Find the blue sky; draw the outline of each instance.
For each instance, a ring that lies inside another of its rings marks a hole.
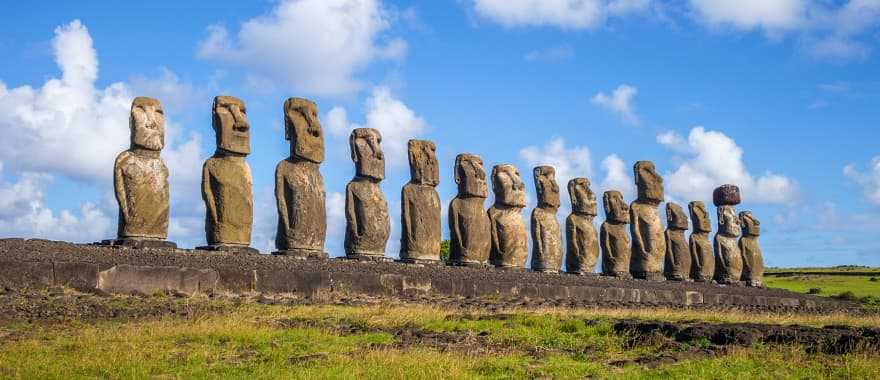
[[[272,190],[274,165],[288,154],[281,123],[283,99],[296,95],[316,100],[326,133],[327,159],[321,168],[326,182],[329,232],[327,250],[341,255],[343,190],[354,171],[348,155],[347,133],[355,126],[380,128],[388,157],[388,177],[382,185],[391,208],[393,231],[388,254],[397,254],[400,187],[409,179],[404,150],[409,137],[435,140],[441,164],[440,196],[445,205],[455,194],[451,174],[455,154],[466,152],[481,154],[488,170],[498,163],[515,163],[526,182],[530,201],[525,217],[535,202],[531,168],[539,164],[556,165],[561,188],[570,177],[588,176],[595,190],[622,189],[628,202],[633,199],[632,166],[636,160],[652,160],[665,179],[667,200],[685,204],[694,199],[709,201],[713,187],[730,182],[742,186],[744,201],[739,210],[752,210],[764,225],[762,244],[768,265],[880,264],[880,143],[878,139],[880,84],[880,0],[566,0],[470,0],[421,2],[364,0],[290,0],[250,2],[219,1],[206,8],[168,0],[143,4],[108,2],[50,2],[36,7],[25,2],[7,4],[8,19],[0,27],[0,129],[0,235],[36,237],[86,242],[114,236],[117,210],[111,187],[112,159],[128,145],[128,110],[133,96],[153,96],[162,101],[168,116],[165,158],[171,170],[172,214],[170,237],[184,247],[202,244],[204,211],[198,187],[201,164],[215,149],[210,116],[213,95],[235,95],[247,102],[252,134],[255,205],[254,247],[270,251],[276,219]],[[565,194],[560,219],[570,211]]]

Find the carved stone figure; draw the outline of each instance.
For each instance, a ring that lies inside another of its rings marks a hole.
[[[717,208],[718,230],[714,237],[715,269],[715,281],[722,284],[739,284],[741,277],[743,265],[742,255],[737,240],[741,233],[741,222],[736,213],[734,206],[739,203],[741,198],[737,187],[733,185],[725,185],[716,189],[713,194],[713,200]]]
[[[561,230],[556,216],[560,203],[560,190],[555,178],[555,169],[551,166],[539,166],[534,168],[533,173],[536,186],[538,205],[532,212],[531,217],[532,255],[531,270],[541,272],[558,272],[560,268],[563,252]]]
[[[450,203],[448,211],[448,221],[450,229],[450,264],[468,266],[486,266],[490,254],[491,244],[490,221],[484,207],[484,202],[488,195],[488,188],[482,160],[479,156],[471,154],[458,154],[455,161],[454,176],[458,189],[458,194]]]
[[[631,274],[635,277],[655,281],[663,280],[662,267],[666,250],[663,226],[658,214],[658,206],[663,200],[663,179],[656,173],[654,164],[649,161],[638,161],[634,166],[635,181],[638,191],[638,198],[630,205],[630,227],[632,238],[632,250],[630,268]]]
[[[400,249],[400,260],[404,262],[440,262],[440,240],[441,234],[440,201],[439,196],[435,188],[439,183],[439,166],[436,156],[436,148],[434,142],[422,140],[408,140],[408,148],[411,179],[402,189],[401,202],[401,223],[402,229]]]
[[[116,240],[106,240],[101,243],[108,245],[118,245],[132,247],[175,248],[176,244],[166,241],[169,219],[169,202],[168,169],[159,155],[164,146],[164,112],[159,100],[145,97],[136,97],[132,104],[129,124],[131,136],[130,148],[117,156],[114,167],[114,189],[119,208],[118,231]]]
[[[691,267],[691,256],[685,234],[688,228],[688,216],[681,207],[675,203],[669,202],[666,204],[667,224],[667,228],[665,232],[666,250],[664,273],[667,280],[680,281],[684,281],[689,278]]]
[[[318,111],[317,106],[314,102],[300,98],[289,98],[284,104],[285,139],[290,141],[290,156],[277,164],[275,172],[275,192],[278,214],[278,225],[275,244],[278,251],[273,254],[303,257],[326,257],[324,247],[326,232],[325,189],[319,167],[324,158],[324,137],[321,125],[317,117]]]
[[[711,220],[703,202],[699,201],[693,201],[689,203],[689,211],[691,220],[693,227],[693,231],[689,238],[689,245],[692,263],[690,276],[694,281],[701,282],[711,282],[714,276],[715,270],[715,260],[712,245],[709,241],[709,234],[711,231]]]
[[[495,266],[501,268],[523,268],[528,256],[528,236],[521,210],[526,206],[525,199],[524,183],[521,181],[519,172],[512,164],[495,165],[492,172],[493,190],[495,197],[495,203],[488,211],[491,227],[492,249],[490,256],[490,262]]]
[[[620,191],[606,191],[603,195],[603,202],[606,218],[600,229],[600,245],[602,253],[602,275],[624,278],[630,277],[630,257],[631,253],[630,238],[627,229],[630,219],[629,209]]]
[[[385,175],[384,155],[380,147],[381,135],[377,130],[370,128],[357,128],[350,134],[350,146],[352,159],[356,167],[356,175],[348,184],[346,188],[346,228],[345,247],[347,257],[353,259],[382,260],[390,232],[390,222],[387,202],[378,183],[383,180]]]
[[[566,256],[566,272],[574,274],[593,274],[599,257],[599,241],[597,232],[592,222],[597,213],[597,198],[591,189],[589,180],[585,178],[573,178],[568,183],[568,191],[572,204],[572,211],[566,220],[567,251]]]
[[[742,236],[739,242],[739,246],[742,253],[743,263],[742,281],[748,286],[757,287],[763,287],[764,263],[759,243],[760,229],[760,221],[754,217],[752,213],[748,211],[743,211],[739,215],[742,225]]]

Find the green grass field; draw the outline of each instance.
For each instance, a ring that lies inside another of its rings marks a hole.
[[[843,267],[821,268],[772,268],[767,270],[765,274],[765,284],[771,288],[779,288],[801,293],[809,293],[829,297],[840,297],[842,293],[847,298],[861,301],[867,305],[876,306],[880,303],[880,268],[845,266]],[[875,275],[858,275],[846,274],[851,272],[878,273]],[[776,275],[779,273],[797,273],[793,275]],[[841,273],[837,276],[833,273]]]

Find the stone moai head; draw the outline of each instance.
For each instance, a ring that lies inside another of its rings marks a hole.
[[[741,221],[732,206],[721,206],[717,208],[718,229],[718,233],[725,236],[734,237],[740,236],[742,230],[741,225]]]
[[[713,192],[713,202],[716,207],[723,206],[734,206],[741,203],[741,195],[740,190],[736,185],[726,184],[716,188]]]
[[[560,190],[555,178],[555,169],[551,166],[538,166],[533,169],[534,180],[535,182],[539,207],[559,208],[560,204]]]
[[[521,208],[526,206],[525,197],[525,186],[521,179],[518,171],[514,165],[506,164],[494,166],[492,171],[493,187],[493,191],[495,195],[495,203],[508,206]]]
[[[567,186],[569,195],[572,203],[572,212],[591,216],[595,216],[598,214],[597,209],[597,201],[595,193],[590,188],[590,181],[586,178],[574,178],[569,181]]]
[[[353,130],[350,136],[350,141],[351,157],[356,167],[356,176],[370,178],[377,180],[384,180],[385,172],[385,168],[384,155],[380,145],[382,138],[378,130],[370,128],[358,128]]]
[[[131,148],[139,148],[156,151],[162,150],[164,146],[164,112],[161,104],[158,100],[147,97],[138,97],[133,100],[131,107],[130,120],[130,138]]]
[[[488,197],[488,187],[486,177],[486,173],[483,167],[483,162],[479,156],[471,154],[460,154],[456,156],[454,172],[455,181],[458,186],[458,196],[463,197],[471,197],[484,198]]]
[[[621,192],[612,190],[604,192],[603,197],[603,203],[606,215],[606,221],[615,224],[628,224],[630,220],[629,208],[623,197]]]
[[[657,205],[664,200],[663,179],[656,172],[654,164],[649,161],[637,161],[634,166],[635,183],[638,190],[638,201]]]
[[[687,230],[689,225],[688,221],[688,217],[685,213],[682,207],[675,203],[671,202],[666,203],[667,226],[669,229],[680,230]]]
[[[225,151],[242,155],[246,155],[250,153],[249,135],[249,123],[247,119],[245,103],[236,97],[228,96],[218,96],[214,98],[212,124],[216,137],[216,143],[218,148]]]
[[[760,221],[754,217],[750,211],[744,211],[739,214],[739,218],[741,222],[742,226],[742,231],[743,235],[752,236],[759,236],[761,232],[760,229]]]
[[[703,202],[699,201],[693,201],[688,204],[690,216],[693,226],[694,232],[701,232],[706,233],[711,232],[711,220]]]
[[[436,157],[436,147],[433,142],[425,140],[418,140],[412,139],[408,141],[408,150],[411,178],[411,182],[424,185],[435,186],[439,185],[439,163]]]
[[[290,141],[291,156],[295,158],[306,160],[315,163],[321,163],[324,159],[324,138],[322,128],[317,115],[318,111],[317,106],[314,102],[301,98],[288,98],[284,104],[284,117],[285,139]]]

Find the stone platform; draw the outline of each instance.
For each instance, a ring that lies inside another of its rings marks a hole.
[[[185,294],[218,292],[284,294],[319,300],[347,295],[412,299],[431,304],[432,297],[472,299],[555,300],[557,304],[572,307],[676,307],[808,312],[857,311],[862,309],[855,303],[773,289],[762,289],[687,282],[661,282],[563,274],[505,271],[485,268],[409,265],[400,263],[329,259],[302,260],[294,257],[263,255],[248,255],[175,249],[137,249],[111,248],[40,240],[4,239],[0,242],[0,288],[43,288],[63,285],[82,291],[103,294],[152,294],[163,292]]]

